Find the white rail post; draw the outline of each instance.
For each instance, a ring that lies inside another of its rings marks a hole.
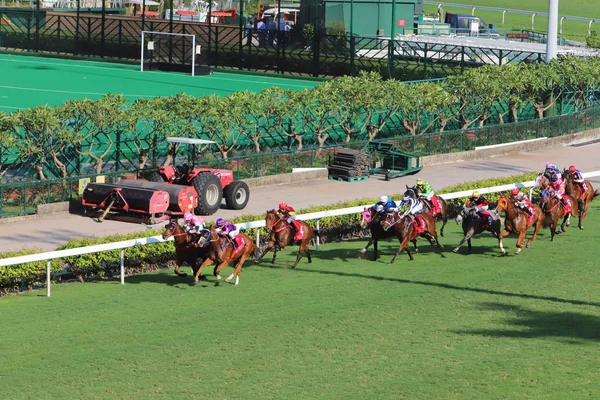
[[[256,233],[256,248],[259,249],[260,247],[260,228],[257,228]]]
[[[534,26],[534,22],[536,14],[537,13],[532,13],[532,28],[531,28],[533,32],[535,30]]]
[[[508,10],[504,10],[502,13],[502,23],[503,27],[505,23],[505,15],[507,11]]]
[[[47,263],[47,297],[50,297],[51,295],[51,260],[48,260]]]
[[[320,251],[320,239],[318,235],[316,237],[316,250],[319,251]],[[317,219],[316,224],[316,230],[319,231],[320,227],[320,219]]]
[[[476,15],[475,14],[475,10],[476,12],[477,7],[473,7],[472,10],[472,16]]]
[[[563,32],[563,22],[565,18],[563,15],[560,19],[560,32],[558,33],[562,34]]]
[[[590,20],[588,26],[588,36],[591,36],[591,26],[594,21],[595,20]]]
[[[125,270],[124,266],[125,258],[125,249],[122,249],[120,255],[120,274],[121,284],[123,284],[124,286],[125,280]]]

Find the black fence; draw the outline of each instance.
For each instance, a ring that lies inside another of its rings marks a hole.
[[[360,37],[325,29],[306,29],[308,25],[291,29],[288,25],[257,26],[240,18],[233,24],[188,21],[110,14],[108,9],[98,11],[82,9],[67,12],[36,8],[0,8],[0,49],[135,61],[139,60],[141,51],[141,31],[153,31],[171,33],[194,34],[207,62],[214,67],[320,77],[354,75],[361,71],[377,71],[386,77],[408,80],[439,78],[458,73],[468,68],[484,65],[497,65],[513,62],[541,62],[544,54],[521,52],[517,54],[470,46],[450,45],[437,46],[426,43],[390,40],[382,37]]]

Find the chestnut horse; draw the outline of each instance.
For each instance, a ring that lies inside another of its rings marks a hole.
[[[361,215],[361,227],[365,230],[368,226],[371,234],[371,238],[366,246],[359,252],[362,257],[366,252],[368,247],[372,244],[374,245],[374,256],[373,261],[378,260],[378,240],[396,237],[395,231],[391,230],[385,231],[381,224],[381,217],[386,215],[381,213],[377,213],[372,207],[368,208],[366,207]],[[415,247],[415,252],[418,252],[417,242],[416,239],[411,241]]]
[[[170,219],[169,223],[166,225],[162,235],[163,240],[166,240],[173,236],[176,255],[176,264],[174,272],[181,277],[187,276],[187,274],[179,272],[180,268],[183,263],[186,263],[190,265],[194,274],[195,275],[199,267],[207,256],[207,252],[205,248],[197,247],[192,245],[192,236],[186,232],[179,224],[176,219]]]
[[[563,175],[565,183],[565,193],[575,198],[578,203],[579,211],[580,209],[579,225],[579,229],[583,229],[582,223],[587,213],[590,203],[596,196],[600,195],[597,190],[595,193],[593,186],[589,181],[585,180],[586,191],[584,192],[580,185],[574,182],[573,174],[570,174],[569,171],[564,171]],[[569,221],[567,221],[567,226],[569,226]]]
[[[295,263],[291,268],[295,269],[303,254],[306,253],[308,259],[308,263],[312,263],[310,252],[308,247],[311,240],[316,237],[317,232],[313,232],[312,226],[303,221],[297,221],[302,225],[304,233],[303,239],[299,241],[294,240],[295,233],[293,229],[284,217],[280,217],[275,210],[269,210],[266,212],[265,227],[270,233],[270,240],[268,246],[260,256],[255,261],[260,262],[265,255],[272,249],[274,251],[272,263],[276,263],[275,262],[278,249],[284,250],[287,245],[299,244],[299,249]]]
[[[416,186],[410,187],[407,185],[405,185],[407,189],[404,195],[420,201],[423,205],[423,211],[430,213],[433,217],[433,205],[430,201],[418,196],[418,192]],[[432,196],[436,198],[440,205],[441,212],[434,216],[435,220],[442,220],[442,226],[440,230],[440,235],[444,238],[444,228],[447,222],[448,218],[448,208],[447,204],[443,198],[439,196]]]
[[[569,199],[572,208],[570,213],[565,213],[562,206],[561,201],[553,196],[551,198],[547,190],[544,190],[541,195],[541,208],[545,215],[543,223],[543,228],[550,227],[551,233],[551,241],[553,241],[555,235],[557,234],[556,229],[560,218],[564,218],[561,226],[561,230],[557,233],[565,232],[565,226],[571,215],[576,216],[579,214],[578,204],[572,196],[568,195],[564,196]],[[581,218],[578,223],[581,224]]]
[[[461,204],[460,210],[456,218],[457,225],[458,224],[462,223],[462,228],[464,236],[458,245],[453,250],[453,252],[457,253],[466,240],[468,244],[468,252],[471,253],[471,238],[475,235],[479,234],[485,231],[489,231],[498,239],[501,228],[501,222],[500,218],[495,218],[491,224],[484,228],[483,222],[477,213],[475,207],[466,207]]]
[[[498,200],[496,211],[505,211],[505,225],[504,229],[499,236],[499,246],[502,252],[502,255],[506,255],[506,250],[504,249],[502,239],[512,233],[518,234],[516,246],[517,248],[515,254],[520,254],[525,241],[527,230],[533,226],[534,228],[534,233],[527,241],[526,248],[530,247],[532,241],[536,239],[543,224],[544,215],[540,207],[534,204],[532,207],[534,214],[528,223],[528,214],[516,206],[514,199],[510,198],[502,193]]]
[[[411,261],[414,259],[408,245],[409,241],[413,241],[419,236],[426,238],[432,245],[436,245],[441,251],[443,247],[438,241],[435,225],[435,219],[428,213],[420,213],[420,215],[425,224],[425,231],[419,234],[415,229],[414,222],[410,217],[402,217],[396,212],[390,212],[386,214],[385,219],[381,221],[381,225],[384,231],[392,230],[396,235],[400,241],[400,245],[393,258],[388,264],[393,264],[396,258],[402,250],[406,250]]]
[[[226,236],[219,236],[213,224],[210,229],[210,234],[209,238],[200,238],[199,245],[206,245],[209,250],[207,259],[202,264],[196,273],[194,282],[198,282],[201,271],[205,266],[215,264],[214,274],[219,281],[221,278],[220,273],[222,269],[226,267],[230,262],[237,261],[234,271],[225,281],[229,283],[235,275],[235,285],[239,284],[240,275],[243,265],[248,258],[255,253],[256,247],[251,238],[245,234],[239,233],[245,243],[245,247],[242,249],[232,258],[234,251],[232,240]]]

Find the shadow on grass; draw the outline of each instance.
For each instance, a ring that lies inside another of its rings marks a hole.
[[[600,317],[582,313],[568,312],[541,311],[528,309],[520,306],[497,303],[483,303],[480,308],[484,310],[493,310],[511,314],[504,322],[515,327],[515,329],[481,329],[453,331],[454,333],[470,335],[477,335],[500,338],[563,338],[572,340],[576,343],[583,341],[600,341]]]

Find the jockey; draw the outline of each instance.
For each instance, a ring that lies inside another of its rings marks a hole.
[[[380,201],[374,204],[373,208],[378,212],[387,212],[392,210],[393,209],[397,208],[397,206],[395,202],[387,196],[385,195],[384,195],[380,197]]]
[[[431,185],[426,182],[423,179],[419,178],[416,181],[416,188],[418,192],[418,195],[424,198],[430,202],[434,209],[432,210],[434,215],[436,211],[439,211],[440,207],[432,189]]]
[[[296,235],[300,230],[299,223],[296,219],[296,213],[293,207],[289,206],[286,202],[281,202],[278,209],[277,213],[281,215],[292,228]]]
[[[571,175],[573,182],[577,183],[580,187],[583,193],[587,192],[587,187],[585,183],[585,180],[582,175],[580,171],[573,165],[571,165],[568,170],[570,175]]]
[[[489,204],[486,198],[477,191],[474,191],[471,196],[470,200],[465,203],[465,207],[475,207],[477,213],[480,218],[485,221],[486,220],[491,219],[491,217],[487,211],[489,207]]]
[[[560,171],[557,166],[550,162],[548,162],[545,169],[544,174],[548,179],[549,181],[552,176],[552,174],[556,174],[560,176]]]
[[[235,225],[228,221],[222,218],[217,218],[215,225],[217,232],[220,236],[228,236],[233,242],[235,247],[240,244],[236,238],[240,232]]]
[[[513,188],[511,191],[511,195],[514,199],[515,205],[525,212],[531,216],[533,216],[533,212],[531,208],[532,206],[530,201],[527,195],[519,190],[518,188]]]
[[[400,205],[401,210],[404,209],[406,210],[401,214],[401,217],[405,217],[410,214],[412,218],[417,221],[417,224],[420,225],[419,219],[415,217],[420,213],[423,212],[423,206],[421,202],[408,196],[403,196]]]
[[[553,173],[550,178],[550,194],[560,200],[562,204],[566,206],[568,204],[564,198],[565,190],[565,185],[563,180],[560,176],[560,174]]]

